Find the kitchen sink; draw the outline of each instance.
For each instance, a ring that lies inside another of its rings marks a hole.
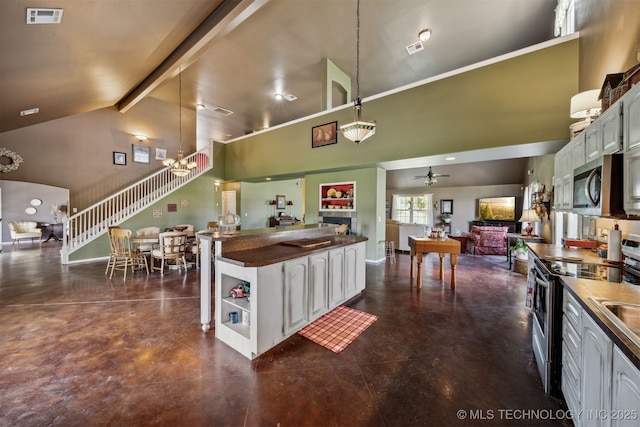
[[[600,299],[588,298],[591,302],[595,304],[598,309],[612,322],[635,344],[640,348],[640,304],[635,304],[616,301],[612,301]]]

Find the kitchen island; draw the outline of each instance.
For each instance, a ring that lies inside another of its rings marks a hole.
[[[206,258],[214,241],[216,246],[215,269],[215,336],[248,358],[253,359],[284,340],[325,313],[359,294],[365,287],[365,248],[367,237],[335,234],[335,225],[316,225],[290,226],[285,230],[271,228],[267,229],[242,231],[234,236],[204,235],[202,258]],[[211,293],[205,284],[210,283],[211,273],[204,272],[207,263],[203,263],[201,274],[202,329],[209,329]],[[240,286],[248,291],[250,296],[244,296],[244,292],[231,296],[232,290]],[[209,307],[203,306],[209,301]]]

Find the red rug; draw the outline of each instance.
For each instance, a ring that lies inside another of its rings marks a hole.
[[[343,306],[340,306],[316,320],[299,331],[299,334],[332,351],[338,353],[342,351],[373,323],[378,319],[378,316],[372,315],[358,310]]]

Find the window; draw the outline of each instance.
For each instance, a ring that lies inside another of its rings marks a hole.
[[[405,223],[414,223],[428,225],[432,225],[432,219],[433,217],[431,208],[432,204],[432,194],[424,194],[420,195],[393,195],[392,219]]]
[[[556,14],[555,16],[554,35],[557,36],[564,36],[575,32],[575,13],[574,0],[558,0],[557,6],[555,10]]]

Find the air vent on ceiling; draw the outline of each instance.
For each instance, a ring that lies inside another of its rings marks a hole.
[[[424,50],[424,47],[421,41],[412,44],[405,47],[405,48],[410,56],[420,51]]]
[[[226,116],[233,114],[233,112],[224,108],[217,106],[219,107],[214,107],[212,110],[213,112]]]
[[[26,21],[27,24],[60,24],[63,13],[63,9],[59,8],[27,8],[27,12]]]

